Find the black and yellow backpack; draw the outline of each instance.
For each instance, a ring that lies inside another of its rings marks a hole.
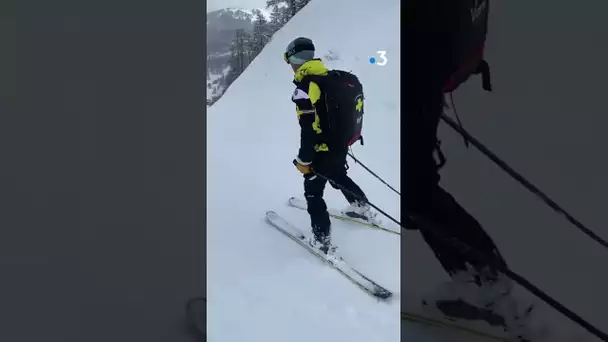
[[[330,70],[327,75],[308,75],[303,78],[301,82],[308,82],[313,81],[320,87],[327,113],[327,125],[329,129],[329,139],[328,143],[335,148],[346,150],[356,142],[359,141],[363,144],[362,132],[364,108],[364,100],[363,87],[358,78],[353,74],[349,72],[341,70]]]

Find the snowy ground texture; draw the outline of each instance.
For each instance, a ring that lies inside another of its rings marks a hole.
[[[305,231],[309,231],[309,218],[305,211],[287,207],[288,197],[303,195],[302,178],[291,162],[299,148],[299,126],[291,98],[293,73],[281,56],[290,41],[299,36],[308,36],[315,42],[318,57],[323,58],[329,68],[351,70],[361,78],[366,96],[366,117],[364,123],[365,146],[356,145],[354,154],[397,189],[399,182],[399,0],[383,0],[370,5],[362,1],[329,0],[311,2],[277,33],[261,53],[215,105],[209,108],[207,121],[208,199],[207,251],[208,336],[210,341],[232,342],[253,341],[277,342],[344,341],[387,342],[399,340],[400,236],[338,222],[333,225],[334,240],[349,263],[395,293],[395,300],[389,303],[379,302],[359,289],[334,270],[322,264],[308,252],[263,221],[265,210],[273,209]],[[351,163],[350,174],[364,189],[372,201],[392,215],[399,216],[399,197],[358,166]],[[340,209],[347,204],[340,193],[329,186],[325,193],[329,205]],[[379,50],[387,50],[388,64],[383,67],[370,64],[369,59]],[[366,26],[348,18],[366,17]],[[338,60],[329,61],[325,56],[330,54]],[[348,15],[341,16],[332,13],[343,13],[348,7]],[[332,19],[321,21],[321,15]]]

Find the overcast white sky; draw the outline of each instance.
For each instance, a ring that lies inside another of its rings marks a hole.
[[[261,8],[265,7],[266,0],[206,0],[207,12],[208,12],[224,8],[232,7],[248,9]]]

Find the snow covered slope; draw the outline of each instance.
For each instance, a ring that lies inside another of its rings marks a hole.
[[[330,55],[338,60],[324,59],[328,67],[351,70],[361,78],[366,93],[365,146],[355,146],[355,155],[395,187],[399,185],[399,0],[384,0],[371,3],[360,0],[312,1],[277,33],[261,53],[215,104],[208,109],[207,130],[207,215],[208,336],[210,341],[221,342],[263,341],[268,342],[352,341],[383,342],[399,341],[400,332],[399,299],[400,285],[400,236],[339,222],[333,224],[334,241],[340,246],[342,255],[353,265],[395,293],[395,299],[388,303],[379,302],[354,286],[336,271],[322,264],[305,250],[263,221],[265,210],[273,209],[305,231],[309,230],[309,219],[306,212],[286,206],[289,196],[303,196],[302,178],[292,163],[299,146],[299,127],[291,98],[293,73],[281,56],[289,41],[301,35],[314,39],[319,57]],[[352,162],[350,174],[364,189],[372,201],[392,215],[399,216],[399,197]],[[330,206],[340,208],[347,204],[340,193],[328,186],[325,196]],[[387,50],[388,64],[383,67],[369,64],[369,58],[376,55],[377,50]],[[352,17],[366,18],[365,25],[352,21]],[[342,12],[348,7],[349,15],[341,17],[333,14]]]

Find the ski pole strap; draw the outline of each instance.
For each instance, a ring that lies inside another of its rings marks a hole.
[[[484,60],[482,60],[479,65],[478,65],[475,73],[477,74],[481,74],[482,78],[482,88],[490,93],[492,90],[491,77],[490,72],[490,68],[488,62]]]

